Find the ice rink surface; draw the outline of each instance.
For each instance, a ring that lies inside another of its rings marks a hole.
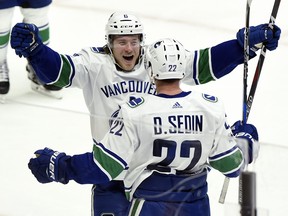
[[[92,142],[90,134],[89,117],[80,89],[65,89],[63,99],[59,100],[46,97],[32,91],[25,70],[26,60],[15,55],[13,50],[9,47],[8,54],[8,62],[10,70],[11,89],[6,98],[6,103],[0,105],[0,216],[86,216],[90,215],[90,205],[91,185],[79,185],[73,182],[66,185],[54,183],[43,185],[37,182],[28,169],[27,164],[34,151],[40,148],[46,147],[72,154],[84,153],[92,150]],[[87,46],[104,46],[104,27],[109,16],[115,11],[122,10],[131,11],[138,14],[144,24],[147,44],[161,37],[172,37],[182,42],[185,47],[190,50],[209,47],[234,38],[237,31],[245,25],[245,15],[246,1],[208,0],[195,1],[187,0],[177,1],[163,0],[151,1],[107,0],[103,1],[89,0],[54,0],[50,10],[51,42],[49,46],[61,53],[72,54]],[[287,183],[288,147],[286,135],[287,131],[286,127],[288,106],[286,101],[288,71],[288,2],[282,0],[276,22],[283,29],[278,49],[273,52],[267,52],[248,123],[249,121],[257,126],[261,143],[261,148],[258,160],[249,168],[257,173],[257,207],[259,211],[259,216],[282,216],[287,215],[288,209],[286,198],[288,192]],[[218,96],[224,100],[229,120],[231,124],[242,118],[242,85],[243,65],[236,68],[232,73],[216,82],[191,88]],[[231,180],[225,205],[218,204],[218,200],[224,177],[216,171],[211,171],[208,180],[212,216],[225,216],[237,215],[237,210],[233,207],[237,206],[238,198],[238,179]],[[274,0],[253,0],[250,15],[250,24],[255,25],[268,22]],[[249,61],[249,88],[253,78],[258,58]],[[13,23],[21,22],[22,17],[17,7],[14,14]],[[234,212],[230,212],[231,206]]]

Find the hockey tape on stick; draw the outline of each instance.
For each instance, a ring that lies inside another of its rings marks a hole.
[[[222,204],[224,204],[226,196],[228,189],[230,178],[226,177],[225,177],[222,188],[220,196],[218,202]]]

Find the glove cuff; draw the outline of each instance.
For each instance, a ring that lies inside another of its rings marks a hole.
[[[258,142],[255,142],[255,141],[252,136],[248,133],[242,132],[239,133],[234,136],[237,138],[237,145],[241,150],[244,156],[245,162],[245,164],[249,164],[256,160],[258,156],[259,148],[260,146]]]
[[[48,167],[47,173],[49,177],[52,181],[63,183],[63,184],[67,184],[69,181],[69,179],[66,179],[65,171],[66,165],[67,167],[66,160],[70,158],[70,156],[67,156],[65,153],[61,152],[55,151],[51,157],[50,156],[50,161]]]
[[[30,53],[30,55],[26,57],[32,57],[36,55],[36,54],[40,52],[43,47],[43,43],[41,41],[40,43],[36,41],[28,48],[26,48],[30,50],[29,51],[28,53]]]

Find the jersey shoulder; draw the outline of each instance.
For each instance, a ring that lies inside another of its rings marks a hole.
[[[107,54],[105,47],[90,47],[91,52],[101,54]]]
[[[223,111],[224,110],[224,106],[223,102],[219,97],[209,94],[201,92],[192,92],[193,98],[197,98],[197,101],[205,107],[210,110],[214,110],[215,112],[219,111]]]
[[[79,56],[87,56],[85,57],[94,56],[100,56],[99,54],[103,55],[103,56],[107,54],[108,54],[105,48],[106,47],[85,47],[81,49],[80,52],[76,53],[75,53],[72,55],[76,57]]]
[[[202,98],[206,101],[210,102],[211,103],[215,103],[219,102],[219,101],[218,97],[208,94],[204,93],[201,93]]]

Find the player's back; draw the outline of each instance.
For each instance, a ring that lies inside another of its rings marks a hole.
[[[195,92],[183,92],[175,97],[168,97],[163,95],[155,96],[147,96],[130,102],[124,112],[128,112],[134,128],[132,133],[137,134],[139,142],[135,149],[134,153],[129,166],[129,170],[125,181],[128,187],[136,180],[134,187],[139,184],[150,175],[149,170],[157,170],[161,172],[174,174],[178,172],[191,173],[201,171],[206,165],[207,159],[213,147],[216,132],[220,124],[225,124],[225,112],[222,103],[215,97]]]

